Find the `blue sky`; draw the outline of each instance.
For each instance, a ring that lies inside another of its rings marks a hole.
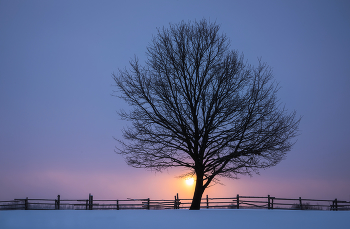
[[[171,198],[178,192],[181,197],[191,197],[193,187],[187,187],[182,179],[175,178],[184,171],[175,170],[159,173],[128,167],[121,156],[114,153],[114,148],[118,143],[112,137],[121,137],[121,129],[128,124],[121,120],[116,113],[120,108],[128,109],[124,102],[111,95],[115,89],[111,74],[127,66],[130,59],[135,55],[144,61],[146,48],[158,28],[182,21],[209,19],[221,25],[221,31],[231,39],[231,48],[243,53],[248,62],[256,65],[259,57],[273,68],[275,80],[280,83],[279,97],[282,104],[303,117],[300,126],[300,134],[293,149],[280,164],[253,177],[243,177],[239,180],[222,180],[225,185],[216,185],[205,192],[211,196],[268,195],[284,197],[327,198],[350,199],[350,101],[350,41],[350,3],[345,1],[167,1],[20,1],[0,0],[0,200],[26,197],[35,198],[54,198],[57,194],[69,198],[86,198],[89,192],[100,198],[121,198],[132,197]]]

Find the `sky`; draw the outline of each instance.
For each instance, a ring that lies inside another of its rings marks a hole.
[[[111,74],[129,66],[129,61],[136,55],[144,62],[146,48],[159,28],[175,23],[205,19],[215,21],[231,41],[231,48],[244,54],[245,61],[256,66],[259,58],[273,68],[274,79],[282,86],[277,96],[289,111],[295,110],[302,118],[299,135],[293,148],[277,166],[260,171],[260,175],[244,176],[237,180],[221,179],[222,185],[214,185],[203,193],[212,197],[230,197],[238,195],[273,196],[277,197],[350,200],[350,89],[350,2],[337,0],[249,1],[209,1],[205,0],[143,1],[88,1],[0,0],[0,200],[8,200],[16,198],[55,198],[59,193],[62,198],[87,198],[90,192],[96,199],[117,199],[134,198],[173,199],[177,192],[180,198],[192,198],[194,187],[177,177],[187,170],[170,169],[161,173],[129,167],[122,156],[115,153],[114,148],[119,144],[113,138],[121,138],[122,128],[131,124],[120,119],[116,111],[129,108],[121,99],[111,96],[116,88]]]

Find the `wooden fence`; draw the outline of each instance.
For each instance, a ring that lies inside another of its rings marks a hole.
[[[144,199],[106,200],[93,199],[93,195],[89,194],[89,198],[77,200],[63,199],[62,200],[59,194],[56,199],[29,199],[28,197],[24,199],[15,199],[11,201],[0,201],[0,210],[84,210],[121,210],[144,209],[150,210],[153,209],[187,209],[190,207],[192,199],[180,199],[177,194],[173,199],[167,200],[152,200],[149,198]],[[277,209],[300,210],[331,210],[335,211],[342,210],[350,210],[350,201],[330,200],[303,199],[300,197],[297,199],[272,197],[269,195],[266,197],[244,196],[237,195],[237,196],[229,198],[209,198],[208,195],[201,200],[201,209]]]

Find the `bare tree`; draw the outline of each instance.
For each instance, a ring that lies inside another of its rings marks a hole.
[[[132,126],[123,130],[123,136],[127,141],[120,141],[123,146],[115,151],[125,156],[127,163],[135,168],[149,168],[159,171],[171,167],[188,167],[188,173],[183,175],[196,175],[196,184],[191,209],[200,209],[200,203],[204,190],[219,177],[237,178],[237,175],[257,173],[259,169],[273,166],[280,162],[293,145],[292,138],[296,136],[300,119],[296,117],[295,112],[289,113],[280,105],[276,97],[278,86],[273,80],[272,72],[268,66],[260,61],[258,66],[254,67],[244,63],[243,58],[235,51],[230,50],[230,43],[226,35],[219,33],[219,26],[203,19],[199,22],[171,24],[169,28],[160,28],[147,49],[147,60],[143,67],[136,58],[130,62],[131,70],[121,70],[113,76],[119,90],[119,97],[125,100],[133,109],[129,112],[121,111],[120,115],[124,119],[132,122]]]

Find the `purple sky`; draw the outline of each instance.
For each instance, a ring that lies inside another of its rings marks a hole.
[[[231,197],[237,194],[244,195],[315,198],[350,200],[350,43],[350,1],[219,1],[191,1],[187,0],[167,1],[19,1],[1,0],[0,5],[0,201],[16,198],[54,198],[59,194],[63,198],[87,198],[90,192],[98,199],[149,198],[171,198],[178,193],[181,198],[192,196],[193,187],[186,186],[184,180],[177,178],[184,170],[171,170],[161,173],[128,167],[121,156],[114,153],[114,148],[118,143],[112,137],[121,137],[121,129],[128,124],[120,120],[115,111],[127,107],[124,102],[111,95],[114,88],[111,74],[120,68],[124,68],[135,54],[143,61],[146,48],[157,28],[173,23],[204,18],[216,21],[231,40],[231,48],[243,53],[248,62],[256,65],[258,56],[273,68],[275,80],[280,83],[279,99],[290,110],[295,110],[303,117],[297,142],[284,161],[272,168],[262,171],[252,178],[245,176],[238,180],[221,180],[225,185],[215,185],[204,193],[214,197]]]

